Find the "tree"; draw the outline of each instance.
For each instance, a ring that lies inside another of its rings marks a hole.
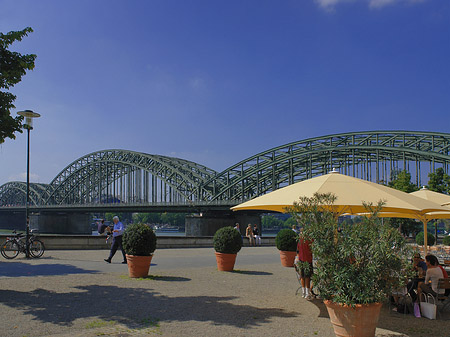
[[[418,190],[418,188],[415,184],[411,183],[411,175],[408,171],[404,170],[400,171],[398,171],[394,172],[391,178],[391,180],[388,184],[389,187],[408,193],[413,192]]]
[[[450,190],[450,176],[446,173],[444,172],[443,168],[437,168],[434,173],[433,171],[428,174],[429,179],[428,184],[428,188],[429,190],[441,193],[449,194]]]
[[[264,229],[271,228],[279,228],[283,227],[284,223],[283,221],[279,219],[272,215],[264,215],[266,216],[262,216],[261,222],[262,228],[266,228]]]
[[[34,69],[35,63],[36,55],[32,54],[23,55],[19,53],[8,50],[9,46],[16,41],[21,41],[26,36],[33,31],[29,26],[21,31],[12,31],[6,34],[0,33],[0,89],[4,89],[8,90],[21,81],[22,77],[26,74],[26,71]],[[22,125],[23,117],[19,116],[15,117],[11,117],[11,109],[15,108],[13,103],[17,97],[11,93],[0,90],[0,144],[4,142],[6,138],[15,139],[15,132],[22,132]]]
[[[418,188],[415,184],[411,183],[411,174],[405,170],[400,171],[394,171],[391,177],[391,180],[388,184],[389,187],[408,193],[418,190]],[[406,235],[412,233],[416,234],[420,229],[420,225],[416,221],[412,219],[396,218],[390,218],[389,223],[395,228],[399,228],[400,232]]]

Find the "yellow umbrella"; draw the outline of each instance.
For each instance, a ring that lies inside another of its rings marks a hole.
[[[450,218],[450,214],[447,210],[446,212],[429,212],[424,214],[418,218],[412,216],[406,216],[403,214],[383,213],[381,216],[386,217],[403,217],[414,218],[418,219],[423,222],[424,230],[424,250],[425,256],[427,253],[427,245],[428,245],[426,232],[427,234],[427,224],[430,220],[437,219],[446,219]],[[450,208],[446,207],[445,204],[450,204],[450,196],[442,193],[435,192],[424,187],[418,191],[412,192],[410,194],[436,203],[441,205],[449,210]]]
[[[410,215],[415,218],[418,218],[424,214],[430,212],[450,212],[450,209],[435,203],[386,186],[367,181],[341,174],[337,172],[331,172],[331,173],[306,180],[290,185],[243,203],[233,207],[231,209],[236,211],[241,210],[260,210],[284,212],[286,207],[292,206],[294,202],[299,200],[299,197],[311,197],[316,193],[331,193],[337,197],[332,210],[339,214],[358,214],[367,212],[362,202],[376,204],[382,199],[385,203],[382,212],[387,212]]]
[[[344,175],[334,171],[331,173],[306,180],[290,185],[230,208],[235,211],[242,210],[260,210],[284,212],[286,208],[293,205],[294,201],[298,201],[300,197],[311,197],[316,193],[331,193],[336,196],[336,200],[333,206],[333,211],[340,215],[344,214],[363,214],[368,212],[362,203],[368,203],[377,204],[381,199],[385,203],[379,215],[383,217],[393,217],[412,218],[419,219],[426,223],[428,213],[437,215],[450,217],[450,209],[434,202],[423,198],[368,181]]]
[[[445,194],[436,192],[429,190],[425,187],[418,191],[412,192],[410,194],[436,203],[441,205],[445,205],[446,203],[450,203],[450,196]],[[424,223],[424,250],[425,256],[427,253],[427,243],[428,245],[427,238],[427,224],[430,220],[435,219],[446,219],[450,218],[450,213],[446,212],[429,212],[424,215],[420,220]]]
[[[450,204],[450,195],[448,195],[441,193],[435,192],[430,190],[425,187],[421,187],[423,188],[418,191],[412,192],[410,194],[436,203],[442,205],[446,204]]]

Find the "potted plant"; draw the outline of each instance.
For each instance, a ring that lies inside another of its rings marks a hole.
[[[230,226],[231,227],[224,227],[217,230],[213,238],[213,241],[215,252],[218,269],[220,271],[233,271],[234,266],[237,254],[241,250],[242,246],[242,239],[241,234],[237,230]]]
[[[444,249],[448,255],[450,252],[450,236],[448,235],[444,237],[443,241]]]
[[[374,336],[382,303],[394,289],[399,289],[405,285],[411,269],[408,258],[412,252],[398,230],[390,226],[388,222],[382,222],[377,215],[381,209],[382,203],[375,206],[365,205],[370,216],[363,217],[362,222],[347,223],[338,224],[338,215],[332,212],[335,196],[331,194],[316,194],[312,198],[303,197],[288,209],[303,226],[302,238],[312,241],[311,247],[314,258],[316,262],[312,279],[314,289],[318,291],[328,310],[336,335],[341,336]]]
[[[127,259],[129,274],[130,277],[135,278],[148,276],[152,256],[156,248],[157,239],[155,234],[149,226],[145,224],[139,224],[137,223],[128,225],[123,235],[123,247],[125,251]]]
[[[423,246],[424,244],[424,232],[421,232],[417,234],[415,239],[416,243],[420,246]],[[429,232],[427,232],[427,242],[428,246],[433,246],[435,242],[435,238],[433,234]]]
[[[288,267],[293,267],[296,254],[298,234],[291,229],[281,229],[277,234],[275,241],[277,249],[280,251],[280,259],[283,266]]]

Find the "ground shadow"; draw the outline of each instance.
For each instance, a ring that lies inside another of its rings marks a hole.
[[[273,273],[261,271],[256,271],[238,270],[233,270],[232,273],[236,273],[248,275],[273,275]]]
[[[0,276],[14,277],[27,276],[33,277],[34,276],[66,275],[71,274],[87,274],[98,273],[94,270],[88,270],[75,267],[75,266],[63,264],[46,264],[32,265],[27,263],[17,262],[10,262],[8,263],[0,263]]]
[[[330,318],[329,317],[328,311],[322,299],[315,298],[309,301],[309,302],[314,304],[319,310],[319,314],[318,317],[326,318]],[[298,295],[299,296],[302,294]]]
[[[409,337],[436,336],[449,336],[450,326],[450,310],[447,310],[438,320],[432,320],[425,318],[417,318],[412,314],[402,314],[392,311],[392,308],[388,305],[384,304],[381,310],[377,328],[381,328],[390,331],[394,331],[398,334],[399,333]],[[391,335],[384,334],[383,337]]]
[[[298,312],[291,312],[278,308],[260,308],[248,305],[230,303],[238,297],[230,296],[186,296],[170,297],[161,295],[149,289],[136,289],[113,286],[106,287],[94,285],[76,287],[73,292],[63,293],[40,289],[30,291],[0,290],[0,301],[3,305],[17,309],[28,315],[34,320],[64,326],[71,326],[74,321],[81,318],[93,318],[121,323],[130,328],[135,328],[141,321],[163,321],[167,322],[180,321],[207,321],[217,325],[235,326],[242,328],[248,328],[271,322],[274,317],[298,317]]]
[[[126,275],[122,275],[121,278],[130,280],[145,281],[147,280],[152,281],[175,281],[179,282],[190,281],[192,280],[189,278],[181,277],[177,276],[157,275],[149,275],[145,277],[139,278],[130,278],[130,277]]]

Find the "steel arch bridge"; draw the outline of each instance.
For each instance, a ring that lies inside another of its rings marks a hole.
[[[178,204],[241,202],[299,181],[330,172],[334,168],[345,174],[381,183],[389,182],[392,173],[399,170],[408,170],[419,187],[426,180],[427,174],[440,166],[448,174],[450,161],[450,134],[445,133],[402,131],[372,131],[336,134],[294,142],[264,151],[240,162],[221,172],[217,172],[205,166],[182,159],[123,150],[104,150],[85,155],[70,164],[56,176],[50,184],[30,184],[30,204],[38,206],[57,205],[109,204],[118,203],[153,204],[159,203]],[[22,182],[10,182],[0,186],[0,206],[17,205],[24,205],[26,197],[26,184]]]

